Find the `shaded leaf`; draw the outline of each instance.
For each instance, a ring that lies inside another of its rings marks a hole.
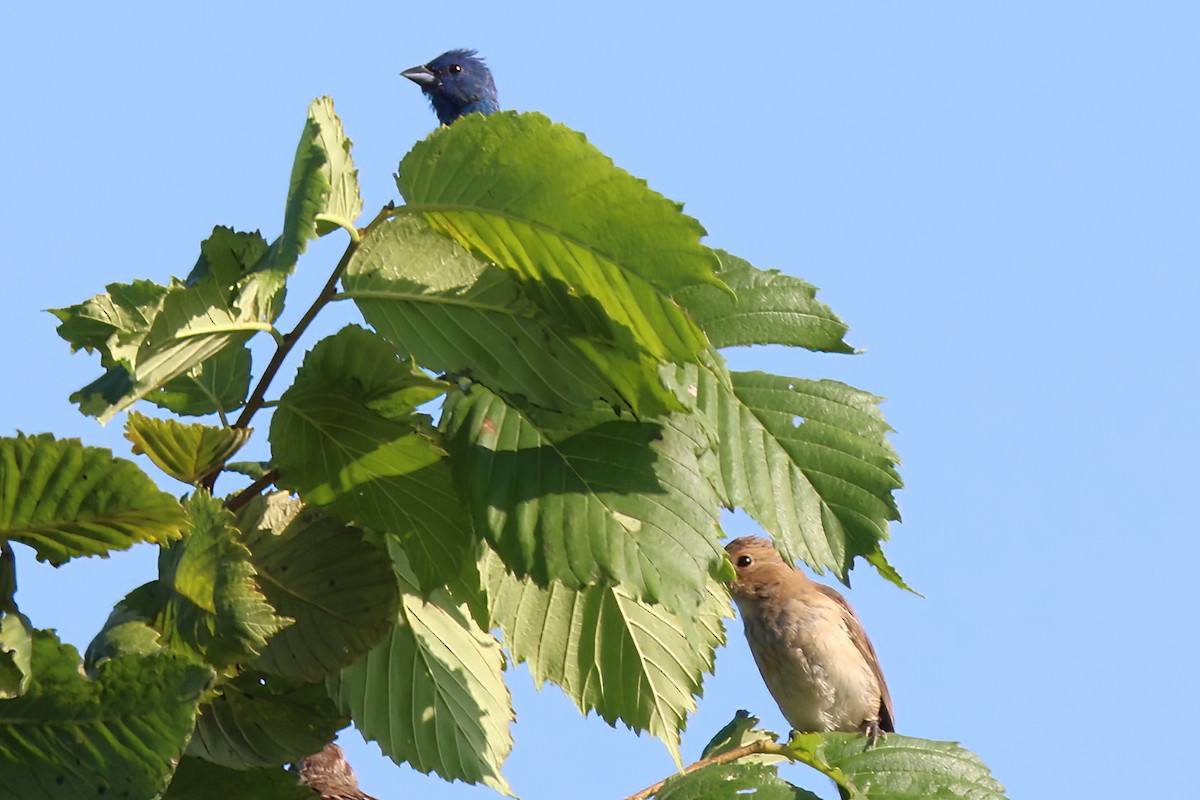
[[[246,346],[226,348],[147,395],[145,399],[177,414],[188,416],[200,416],[218,412],[228,412],[239,408],[245,400],[249,387],[251,375],[251,352]]]
[[[504,641],[515,660],[527,663],[536,681],[557,683],[583,712],[595,711],[612,726],[618,719],[636,731],[647,731],[664,742],[679,763],[679,736],[701,690],[703,673],[712,672],[715,647],[725,641],[721,619],[730,615],[727,594],[710,583],[703,606],[688,616],[673,615],[665,606],[639,602],[622,586],[607,586],[573,590],[555,582],[546,589],[506,573],[498,558],[492,558],[487,571],[494,623],[503,631]]]
[[[378,335],[351,325],[318,343],[307,355],[292,386],[284,393],[271,421],[272,459],[280,474],[277,485],[297,492],[306,503],[323,508],[343,521],[395,536],[412,556],[415,569],[425,590],[445,584],[450,577],[461,573],[466,562],[473,559],[474,535],[436,437],[425,416],[415,412],[415,404],[429,399],[433,381],[409,364],[399,360],[391,346]]]
[[[277,676],[269,676],[253,671],[246,671],[219,687],[219,693],[201,704],[194,734],[188,746],[188,754],[230,767],[273,766],[297,761],[318,750],[349,722],[332,701],[323,683],[315,684]]]
[[[324,679],[372,648],[389,632],[396,619],[399,597],[389,556],[364,540],[360,532],[313,509],[304,509],[300,502],[281,492],[254,501],[242,514],[240,522],[263,593],[279,614],[295,619],[295,623],[272,637],[254,665],[264,671],[316,681]]]
[[[110,660],[99,668],[96,680],[89,680],[81,672],[78,654],[50,633],[35,633],[33,652],[33,678],[28,692],[19,698],[0,701],[0,796],[36,800],[58,800],[69,797],[156,797],[165,787],[192,730],[199,698],[211,676],[210,670],[183,657],[164,654],[150,657],[124,656]]]
[[[271,636],[292,622],[278,615],[262,595],[250,554],[232,526],[233,518],[216,500],[199,491],[187,503],[191,524],[182,540],[162,549],[159,559],[159,578],[131,592],[116,606],[105,626],[105,632],[131,621],[144,621],[161,634],[161,644],[173,651],[195,654],[218,668],[226,668],[257,656]],[[89,652],[89,662],[99,659],[102,651]],[[98,642],[109,640],[111,635],[103,632]]]
[[[503,656],[498,642],[474,623],[464,607],[455,605],[443,591],[433,591],[428,603],[421,599],[415,577],[402,552],[392,546],[403,603],[391,636],[331,681],[331,691],[343,709],[349,711],[362,735],[378,743],[387,756],[425,773],[434,772],[448,780],[482,783],[508,795],[510,790],[499,769],[513,746],[509,725],[513,718],[509,693],[502,676]]]
[[[133,453],[147,455],[154,464],[176,480],[194,485],[219,468],[248,441],[253,429],[244,428],[214,427],[197,424],[183,424],[171,419],[155,419],[132,411],[127,417],[125,437],[133,443]]]
[[[744,710],[738,710],[733,719],[712,738],[702,751],[701,758],[709,758],[753,742],[765,739],[775,741],[779,738],[777,733],[757,728],[760,719]],[[767,754],[758,754],[738,759],[742,763],[752,762],[759,763],[770,763],[779,761],[783,757]]]
[[[211,800],[215,798],[266,800],[321,800],[318,793],[300,784],[295,774],[280,768],[254,768],[234,769],[218,765],[203,759],[185,756],[181,759],[167,791],[161,800]]]
[[[176,499],[161,491],[134,463],[114,457],[108,449],[83,446],[78,440],[57,440],[49,434],[0,439],[0,536],[31,546],[39,559],[57,566],[76,556],[105,555],[112,550],[123,550],[140,541],[160,542],[178,537],[187,517]]]
[[[820,800],[818,796],[808,791],[797,787],[778,777],[775,767],[752,763],[736,762],[709,765],[689,774],[672,777],[653,797],[657,800],[748,800]]]
[[[706,333],[713,346],[718,348],[742,345],[777,344],[802,347],[817,351],[844,353],[856,352],[842,339],[849,328],[825,304],[815,300],[816,288],[802,280],[774,270],[759,270],[748,262],[721,250],[715,250],[721,264],[716,274],[735,294],[704,285],[684,287],[676,296]]]
[[[272,468],[270,462],[264,461],[240,461],[226,463],[223,469],[227,472],[233,472],[247,476],[253,480],[257,480],[263,477]]]
[[[153,626],[145,614],[122,603],[118,603],[99,632],[89,644],[84,657],[84,664],[87,674],[94,677],[100,664],[121,655],[153,655],[162,651],[161,634]]]
[[[569,415],[515,408],[480,386],[468,394],[451,398],[444,409],[443,421],[455,471],[479,528],[511,570],[544,585],[555,579],[572,588],[612,581],[621,583],[633,596],[664,603],[679,613],[691,614],[704,595],[707,580],[725,561],[717,540],[717,499],[698,465],[696,437],[683,432],[684,418],[674,418],[668,423],[622,419],[606,408]]]

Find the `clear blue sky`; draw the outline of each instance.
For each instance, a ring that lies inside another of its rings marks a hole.
[[[1171,796],[1182,764],[1193,763],[1197,665],[1196,500],[1200,167],[1200,7],[1188,2],[966,2],[697,4],[470,2],[452,3],[269,3],[8,5],[0,35],[4,169],[0,312],[0,433],[50,431],[129,454],[118,423],[102,429],[66,401],[98,372],[93,358],[69,356],[43,309],[78,302],[112,281],[186,274],[214,223],[278,234],[291,160],[309,100],[331,94],[351,138],[368,211],[397,196],[390,177],[401,155],[436,123],[423,98],[398,72],[452,47],[477,47],[493,66],[504,107],[540,111],[573,127],[706,224],[710,244],[811,280],[849,324],[861,357],[796,355],[767,349],[735,354],[737,367],[843,380],[885,396],[906,483],[888,556],[925,599],[903,594],[861,567],[849,594],[878,647],[904,734],[959,740],[983,757],[1015,798]],[[534,693],[527,672],[510,675],[519,720],[506,776],[523,797],[620,798],[669,773],[672,761],[658,742],[581,717],[554,687]],[[91,559],[54,571],[21,552],[19,602],[33,620],[83,647],[116,599],[154,573],[151,547],[103,561]],[[683,743],[687,760],[741,707],[784,729],[734,623]],[[388,763],[351,731],[342,736],[365,788],[380,798],[484,798],[491,790],[446,784]],[[313,247],[288,291],[294,299],[313,296],[342,242]],[[309,334],[311,342],[355,317],[345,308]],[[828,794],[824,780],[798,766],[784,774]]]

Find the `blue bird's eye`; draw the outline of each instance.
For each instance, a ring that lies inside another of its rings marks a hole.
[[[456,74],[463,72],[463,67],[459,64],[456,63],[449,66],[449,71]]]

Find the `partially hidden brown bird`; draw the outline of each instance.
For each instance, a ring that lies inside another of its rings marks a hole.
[[[355,774],[345,759],[343,749],[332,741],[319,752],[303,759],[294,768],[299,774],[301,783],[319,792],[323,800],[377,800],[359,789]]]
[[[873,744],[882,731],[894,731],[893,705],[875,651],[854,611],[838,591],[809,579],[804,573],[787,563],[767,539],[749,536],[732,540],[725,549],[738,574],[730,589],[740,612],[749,646],[763,679],[788,723],[798,732],[859,731]]]

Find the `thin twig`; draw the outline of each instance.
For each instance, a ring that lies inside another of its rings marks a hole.
[[[273,483],[279,476],[278,470],[270,469],[242,490],[225,501],[224,505],[227,510],[235,512],[247,504],[265,488]]]
[[[703,758],[684,768],[681,774],[686,775],[710,765],[730,762],[750,755],[763,754],[776,755],[789,760],[794,760],[794,756],[788,748],[770,739],[760,739],[707,758]],[[626,798],[625,800],[646,800],[661,790],[670,778],[666,778]]]

